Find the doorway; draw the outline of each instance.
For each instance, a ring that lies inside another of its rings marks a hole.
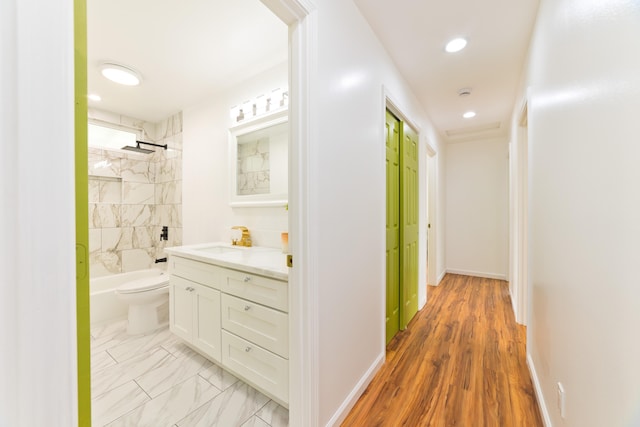
[[[297,0],[261,0],[265,5],[289,27],[289,90],[291,131],[290,154],[290,175],[295,178],[289,185],[290,214],[294,217],[289,226],[293,236],[290,240],[290,253],[301,247],[308,230],[304,215],[308,208],[304,187],[298,183],[308,182],[307,147],[296,142],[301,140],[308,141],[316,139],[309,126],[309,88],[311,79],[308,72],[311,60],[307,54],[313,46],[312,36],[316,21],[308,18],[315,11],[310,6]],[[290,387],[292,391],[290,419],[293,425],[304,424],[315,418],[316,406],[311,390],[317,382],[317,377],[308,373],[314,371],[316,353],[312,337],[316,334],[315,322],[307,322],[306,318],[313,318],[317,315],[312,309],[304,310],[297,308],[311,306],[317,300],[311,291],[301,289],[295,285],[305,278],[307,261],[302,257],[296,258],[296,267],[290,271],[289,280],[291,287],[290,299],[299,303],[291,304],[296,308],[290,312],[292,334],[291,347],[291,372]],[[79,190],[86,197],[87,188],[86,169],[86,119],[87,113],[86,90],[87,65],[86,58],[86,0],[77,0],[75,17],[76,79],[77,104],[76,124],[85,130],[77,133],[76,146],[76,161],[79,167],[77,171]],[[89,366],[88,301],[88,280],[82,282],[77,282],[78,296],[78,327],[87,333],[78,333],[79,358],[83,357],[87,362],[78,366],[79,384],[79,425],[90,425],[91,413]],[[85,250],[77,255],[79,260],[87,257],[88,237],[79,238]],[[85,201],[77,204],[86,206]]]
[[[409,322],[418,311],[418,283],[419,261],[418,256],[419,228],[418,224],[419,200],[418,133],[387,109],[385,123],[386,177],[386,327],[386,343],[388,344],[398,331],[405,329]]]

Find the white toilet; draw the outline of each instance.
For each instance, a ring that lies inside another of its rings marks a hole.
[[[162,271],[158,270],[159,274],[130,281],[120,286],[116,290],[116,295],[124,302],[128,304],[128,323],[127,332],[132,335],[148,333],[167,324],[169,319],[169,275]]]

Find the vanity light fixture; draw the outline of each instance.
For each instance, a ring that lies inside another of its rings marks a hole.
[[[140,84],[142,79],[140,74],[136,71],[128,67],[119,64],[111,63],[103,63],[100,68],[101,70],[101,74],[106,78],[116,83],[129,86],[136,86]]]
[[[238,105],[231,107],[230,112],[231,120],[237,123],[267,114],[273,111],[286,108],[289,103],[289,97],[288,90],[286,89],[277,88],[269,93],[259,95]]]
[[[455,38],[447,43],[445,47],[445,51],[449,53],[454,53],[460,51],[465,48],[467,44],[467,40],[463,38]]]
[[[470,118],[472,118],[476,116],[476,113],[473,111],[468,111],[463,114],[463,117],[467,119]]]

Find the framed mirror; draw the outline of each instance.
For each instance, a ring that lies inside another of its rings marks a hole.
[[[273,206],[286,206],[288,198],[288,111],[284,109],[235,126],[230,129],[229,157],[230,175],[230,205],[234,207]]]

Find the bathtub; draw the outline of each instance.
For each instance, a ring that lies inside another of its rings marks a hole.
[[[127,304],[121,301],[115,293],[115,289],[123,284],[133,280],[165,274],[164,270],[156,269],[146,269],[95,278],[90,279],[90,323],[93,325],[108,321],[119,319],[126,319],[128,308]]]

